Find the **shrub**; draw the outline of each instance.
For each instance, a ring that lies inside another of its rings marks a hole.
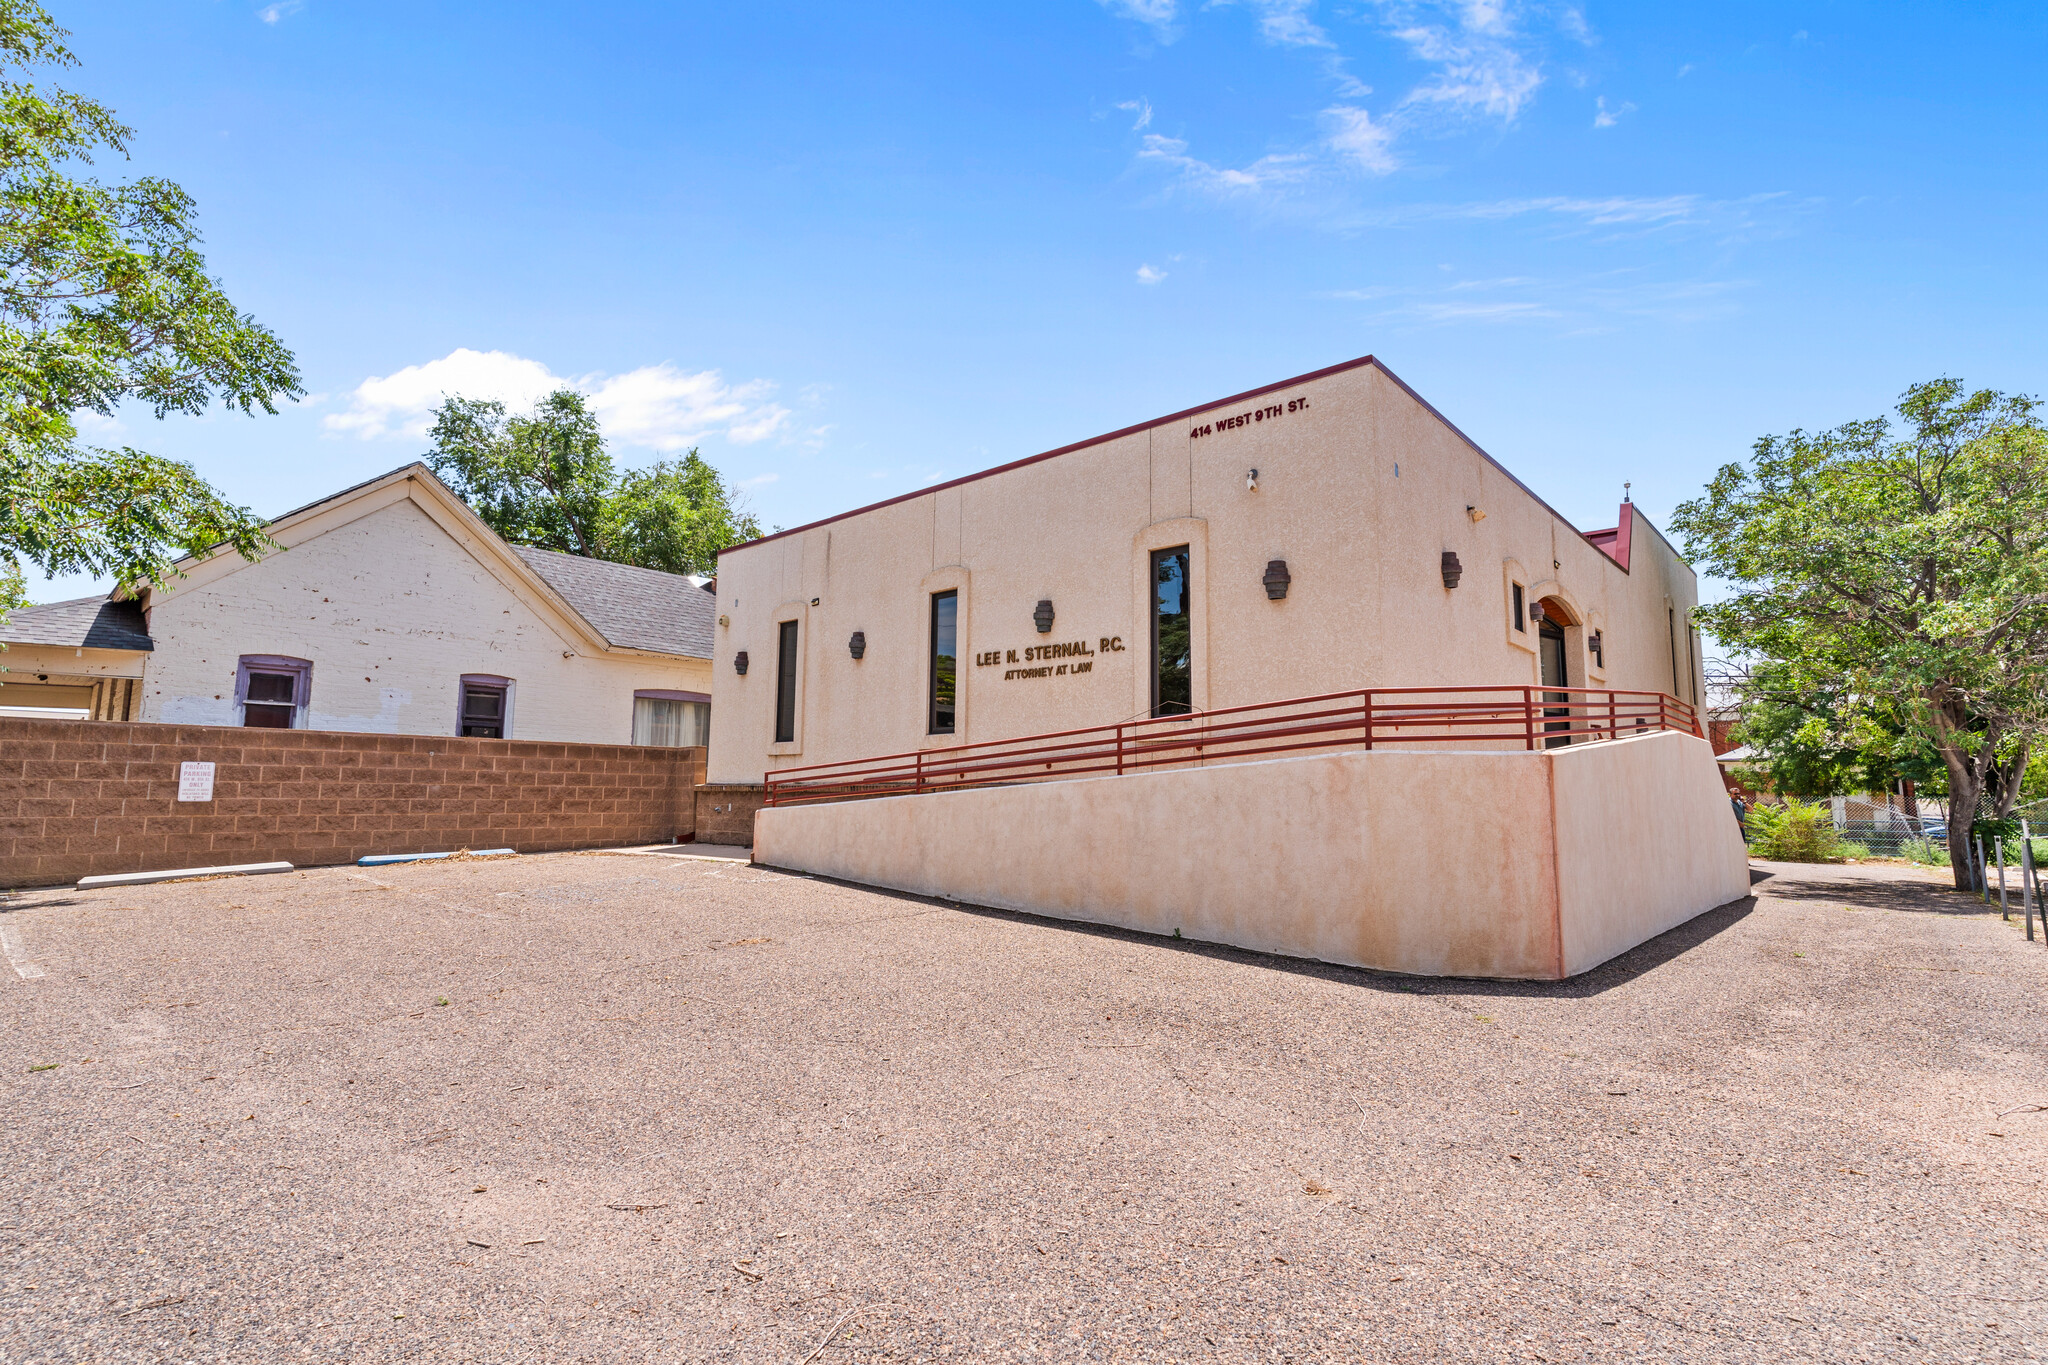
[[[2017,867],[2022,863],[2022,840],[2016,835],[2005,838],[2003,845],[2004,860],[2008,867]],[[2032,841],[2034,867],[2048,873],[2048,838],[2036,837]],[[1988,839],[1985,845],[1985,859],[1991,866],[1997,867],[1998,847]]]
[[[1927,866],[1947,866],[1950,862],[1948,851],[1931,840],[1923,837],[1905,840],[1899,847],[1899,856],[1903,859]]]
[[[1749,819],[1750,845],[1757,857],[1778,861],[1821,863],[1840,861],[1843,855],[1841,842],[1827,808],[1788,797],[1782,807],[1758,806],[1751,811]]]

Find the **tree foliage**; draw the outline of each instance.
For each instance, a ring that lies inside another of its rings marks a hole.
[[[1776,659],[1753,659],[1737,671],[1724,672],[1716,678],[1717,688],[1742,698],[1742,716],[1735,739],[1754,752],[1753,764],[1769,790],[1790,796],[1816,798],[1843,792],[1891,790],[1903,778],[1930,794],[1946,791],[1943,762],[1925,733],[1910,722],[1903,707],[1874,704],[1846,693],[1839,679],[1818,678]]]
[[[1725,465],[1702,496],[1682,505],[1672,521],[1696,563],[1736,585],[1732,598],[1700,610],[1698,619],[1721,640],[1757,658],[1777,694],[1806,699],[1845,726],[1891,726],[1927,745],[1942,763],[1957,820],[1980,808],[1999,816],[2011,810],[2038,736],[2048,727],[2048,436],[2034,420],[2034,401],[1940,379],[1908,389],[1898,405],[1899,431],[1885,418],[1853,422],[1834,430],[1760,439],[1748,464]],[[1970,885],[1960,846],[1953,856],[1959,885]]]
[[[637,470],[616,471],[596,419],[582,394],[565,388],[546,397],[531,414],[510,416],[501,402],[450,396],[437,411],[427,463],[496,532],[508,541],[676,573],[715,574],[718,550],[762,534],[740,496],[696,451]]]
[[[0,0],[0,597],[19,599],[23,559],[49,573],[88,572],[134,581],[164,582],[176,557],[224,545],[253,558],[268,543],[254,515],[225,501],[187,465],[131,448],[101,449],[80,443],[75,414],[111,415],[124,400],[145,403],[158,415],[203,413],[215,400],[248,414],[303,392],[292,355],[271,332],[236,309],[205,269],[192,199],[169,180],[151,177],[114,185],[74,174],[98,153],[125,154],[133,134],[108,107],[83,95],[35,86],[27,77],[34,68],[75,66],[60,27],[31,0]]]

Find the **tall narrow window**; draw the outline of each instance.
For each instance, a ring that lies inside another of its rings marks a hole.
[[[1154,666],[1152,715],[1157,716],[1185,715],[1192,711],[1190,555],[1187,545],[1153,552],[1152,561],[1155,600],[1153,616],[1153,652]]]
[[[1667,607],[1667,631],[1671,657],[1672,685],[1671,694],[1676,699],[1682,692],[1679,682],[1679,668],[1677,648],[1677,632],[1675,614],[1675,609]]]
[[[957,702],[957,590],[932,594],[931,605],[928,734],[952,734],[956,732]]]
[[[1688,621],[1687,631],[1687,693],[1694,704],[1698,703],[1696,638],[1697,632]]]
[[[493,675],[464,675],[460,681],[460,707],[458,719],[458,735],[462,737],[503,739],[509,737],[511,680]]]
[[[799,661],[798,648],[799,623],[795,621],[780,622],[775,715],[775,743],[790,743],[795,741],[796,699]]]
[[[1522,584],[1516,583],[1512,585],[1512,625],[1517,632],[1526,632],[1525,590]]]
[[[236,699],[242,708],[242,726],[253,728],[299,728],[303,712],[309,701],[311,661],[281,656],[242,656],[238,662]]]

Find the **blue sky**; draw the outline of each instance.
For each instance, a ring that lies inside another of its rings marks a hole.
[[[1611,523],[1624,479],[1656,522],[1759,435],[1876,414],[1910,383],[1940,374],[2029,393],[2042,388],[2045,9],[2039,5],[1340,3],[1049,0],[1029,6],[345,4],[338,0],[150,0],[92,5],[58,2],[83,65],[63,82],[109,101],[140,133],[124,174],[167,174],[197,197],[214,272],[296,351],[312,396],[277,417],[170,418],[132,411],[87,436],[186,458],[233,498],[272,515],[416,457],[426,410],[443,390],[521,398],[565,378],[592,392],[623,464],[698,445],[772,523],[795,524],[1370,351],[1584,529]],[[76,579],[32,585],[40,601],[91,590]]]

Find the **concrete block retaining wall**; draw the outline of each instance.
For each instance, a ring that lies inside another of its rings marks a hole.
[[[363,854],[509,846],[523,852],[658,842],[690,837],[706,750],[607,745],[126,723],[0,719],[0,887],[58,884],[101,873],[274,860],[310,865],[350,862]],[[190,760],[216,763],[212,802],[178,802],[180,764]]]
[[[1547,751],[1376,750],[863,801],[764,809],[755,820],[755,861],[893,889],[1344,964],[1424,975],[1556,980],[1586,970],[1708,909],[1748,895],[1747,856],[1706,742],[1674,732]]]
[[[765,787],[760,784],[710,784],[698,788],[695,794],[695,817],[696,840],[700,843],[746,847],[753,844],[755,816],[765,801]]]

